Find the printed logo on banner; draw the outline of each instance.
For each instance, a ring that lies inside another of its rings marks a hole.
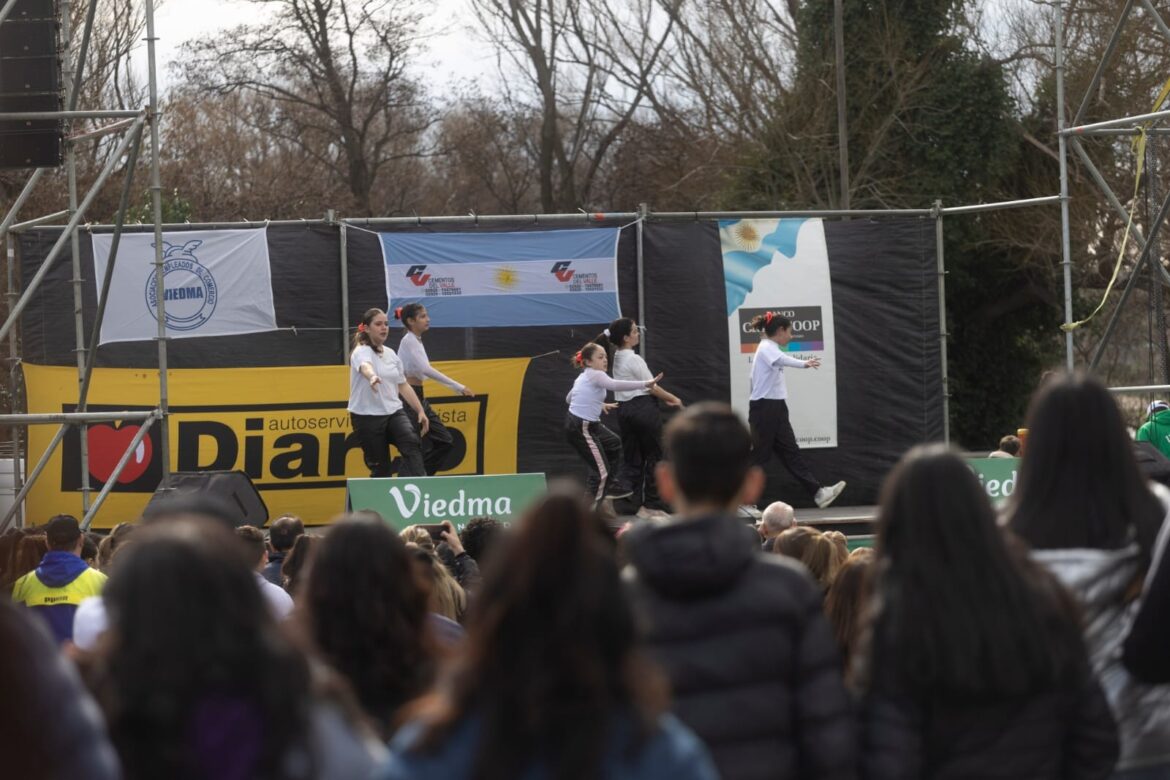
[[[424,296],[460,296],[463,291],[454,276],[436,276],[425,272],[429,265],[423,264],[409,266],[405,274],[406,278],[415,286],[421,288],[418,293]]]
[[[204,243],[200,240],[191,240],[182,245],[175,245],[164,241],[163,285],[167,327],[181,332],[195,330],[207,323],[214,313],[219,296],[216,281],[210,270],[200,263],[193,251]],[[157,295],[156,274],[151,274],[147,280],[145,292],[147,306],[152,316],[157,319],[158,300]]]
[[[760,340],[760,333],[751,329],[752,318],[770,311],[775,315],[787,317],[792,321],[792,339],[784,349],[788,352],[824,351],[825,347],[824,325],[821,306],[797,306],[793,307],[753,308],[738,308],[740,339],[740,352],[747,354],[755,354]]]
[[[431,274],[424,274],[427,267],[426,265],[414,265],[409,268],[405,275],[415,286],[425,286],[431,277]]]
[[[90,485],[94,490],[104,487],[119,460],[140,430],[141,423],[111,422],[90,424],[87,433]],[[136,448],[113,487],[111,492],[153,493],[161,479],[161,457],[160,428],[156,422]],[[80,428],[71,425],[62,442],[63,458],[60,485],[62,491],[81,490]],[[124,405],[112,406],[89,404],[86,409],[91,412],[120,411],[150,411],[152,407],[140,407]],[[76,405],[62,405],[61,412],[68,413],[76,411]]]
[[[561,283],[568,283],[573,277],[575,272],[571,268],[571,262],[567,261],[560,261],[553,265],[551,272]]]
[[[176,471],[242,470],[261,488],[313,489],[345,486],[347,456],[352,451],[360,452],[360,443],[353,432],[345,401],[296,404],[266,404],[218,406],[171,406],[172,424],[177,446]],[[465,474],[483,474],[487,396],[428,399],[453,437],[452,447],[440,469]],[[92,424],[88,435],[91,487],[101,488],[139,428],[139,424]],[[152,427],[122,472],[113,492],[153,493],[161,478],[161,451],[158,425]],[[80,490],[80,449],[77,428],[71,428],[64,441],[61,490]],[[132,410],[150,411],[150,407],[104,406],[89,404],[89,411]],[[401,458],[393,458],[391,472],[397,473]],[[74,411],[75,407],[62,406],[62,411]]]

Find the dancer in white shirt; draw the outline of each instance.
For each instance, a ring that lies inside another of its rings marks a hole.
[[[365,312],[353,337],[353,348],[350,358],[350,393],[347,407],[354,431],[361,443],[365,462],[373,477],[386,477],[392,474],[388,446],[393,443],[402,455],[398,476],[425,476],[425,471],[420,446],[420,435],[425,436],[429,428],[429,421],[419,400],[405,378],[399,358],[385,343],[389,331],[388,318],[381,309],[373,308]],[[417,428],[404,408],[403,400],[414,410]]]
[[[407,382],[412,388],[421,403],[429,421],[429,434],[422,439],[422,452],[427,475],[434,475],[437,471],[451,468],[458,464],[444,462],[452,447],[454,438],[427,401],[424,394],[423,381],[428,378],[439,382],[455,392],[468,397],[474,396],[474,391],[441,373],[431,365],[425,348],[422,342],[422,336],[430,327],[429,313],[421,303],[410,303],[395,309],[394,317],[402,322],[406,331],[400,342],[398,352]]]
[[[805,360],[799,360],[788,355],[781,349],[792,340],[791,321],[786,317],[767,312],[754,318],[751,323],[752,330],[761,331],[763,335],[752,362],[749,420],[753,437],[753,459],[756,466],[765,467],[774,452],[786,468],[801,484],[820,508],[828,507],[841,493],[847,484],[842,480],[831,486],[823,486],[812,473],[801,453],[790,422],[784,368],[819,368],[820,360],[816,357]]]
[[[616,478],[621,462],[622,449],[621,440],[609,429],[600,422],[601,413],[617,406],[605,403],[606,391],[629,391],[654,387],[662,377],[661,373],[647,380],[633,381],[622,381],[611,378],[606,372],[608,361],[605,348],[590,341],[573,357],[573,364],[582,370],[566,398],[569,408],[566,420],[566,437],[590,469],[586,482],[588,492],[597,504],[604,498],[622,498],[631,494],[628,488],[618,489]]]
[[[661,445],[662,421],[658,401],[662,400],[669,408],[683,408],[679,398],[658,385],[649,388],[614,392],[615,400],[619,403],[617,412],[621,428],[622,466],[617,477],[617,487],[632,489],[631,501],[638,507],[637,516],[648,520],[667,516],[669,508],[657,492],[655,468],[662,455]],[[614,380],[645,381],[653,377],[644,359],[633,350],[640,344],[640,330],[632,318],[624,317],[613,321],[595,341],[606,348]]]

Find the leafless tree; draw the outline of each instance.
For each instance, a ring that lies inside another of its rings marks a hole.
[[[406,70],[422,43],[418,30],[419,12],[411,0],[248,0],[266,9],[267,23],[244,26],[187,44],[181,69],[189,83],[207,92],[223,94],[238,91],[266,98],[276,110],[269,115],[257,117],[259,129],[299,146],[347,185],[355,210],[368,215],[380,208],[372,199],[378,179],[396,164],[430,153],[425,136],[436,116],[419,83]]]
[[[665,62],[665,50],[675,23],[650,0],[563,0],[470,0],[481,30],[498,47],[500,71],[505,81],[503,101],[512,115],[540,117],[536,156],[541,207],[545,212],[591,206],[597,176],[621,135],[641,109],[645,108]]]

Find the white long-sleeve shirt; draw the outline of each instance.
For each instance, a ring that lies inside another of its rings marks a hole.
[[[403,336],[399,345],[398,353],[402,363],[404,374],[409,378],[416,378],[420,377],[433,379],[461,394],[465,389],[463,385],[441,373],[431,365],[424,346],[420,339],[408,330]]]
[[[751,391],[750,400],[770,399],[775,400],[785,400],[787,396],[787,389],[784,374],[784,367],[806,368],[805,361],[794,358],[785,353],[775,341],[764,337],[760,342],[752,362],[751,375]]]
[[[653,375],[650,371],[644,359],[631,349],[620,349],[615,352],[613,360],[613,377],[617,380],[645,382],[652,379]],[[615,391],[615,399],[619,402],[629,401],[636,397],[650,394],[650,390],[646,386],[633,391]]]
[[[586,367],[576,379],[572,388],[566,397],[570,413],[579,418],[588,421],[599,421],[605,401],[606,391],[627,391],[648,387],[648,381],[625,381],[613,379],[603,371]]]

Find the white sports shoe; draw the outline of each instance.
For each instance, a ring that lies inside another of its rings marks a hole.
[[[646,520],[664,520],[670,518],[670,514],[664,511],[656,509],[644,507],[640,507],[636,514],[638,518]]]
[[[814,497],[814,500],[818,508],[826,508],[836,500],[846,487],[846,481],[839,481],[836,484],[818,489]]]

